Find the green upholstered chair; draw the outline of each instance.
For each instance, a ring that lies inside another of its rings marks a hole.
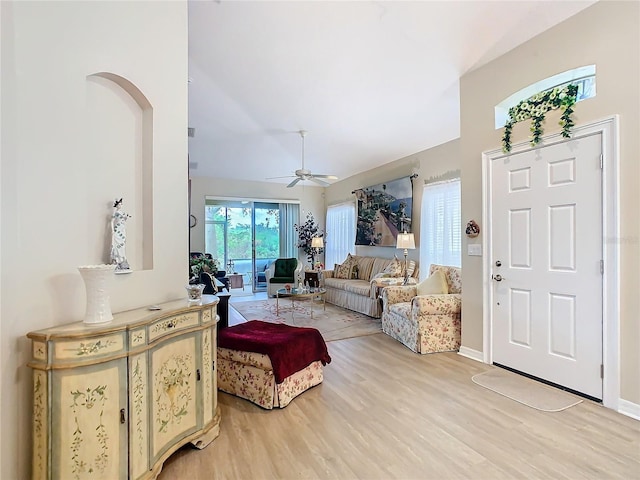
[[[302,264],[300,264],[296,258],[279,258],[274,261],[265,272],[268,288],[267,286],[269,296],[275,296],[277,290],[283,288],[287,283],[293,287],[298,283],[298,275],[302,268]]]

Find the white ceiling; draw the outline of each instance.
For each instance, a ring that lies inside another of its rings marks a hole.
[[[302,142],[298,130],[308,130],[305,142],[305,167],[315,173],[336,175],[342,179],[459,137],[459,78],[594,3],[594,0],[580,1],[289,1],[200,1],[189,1],[189,126],[195,129],[195,137],[189,138],[190,176],[205,176],[264,181],[267,177],[291,175],[301,167]],[[289,184],[290,178],[271,180]]]

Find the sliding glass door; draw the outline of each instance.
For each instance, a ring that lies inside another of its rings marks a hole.
[[[264,201],[207,199],[205,207],[205,250],[218,260],[221,269],[226,271],[227,275],[236,274],[242,277],[243,291],[266,291],[266,280],[265,271],[275,259],[282,256],[284,245],[282,241],[283,233],[293,229],[293,223],[289,224],[291,215],[289,205]],[[282,216],[286,217],[287,225],[280,224]],[[236,276],[235,286],[239,283]]]
[[[279,257],[280,248],[279,237],[279,211],[277,203],[255,202],[253,210],[253,273],[253,291],[260,291],[265,290],[267,286],[266,281],[265,271],[273,260]]]

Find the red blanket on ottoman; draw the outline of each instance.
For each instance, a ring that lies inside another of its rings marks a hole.
[[[315,361],[321,361],[324,366],[331,361],[325,342],[319,331],[315,328],[295,327],[284,324],[278,324],[254,320],[234,326],[222,329],[218,332],[218,346],[233,350],[259,353],[268,355],[272,364],[276,383],[282,383],[285,378],[305,368]]]

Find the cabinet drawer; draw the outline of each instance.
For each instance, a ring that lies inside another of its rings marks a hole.
[[[54,345],[54,361],[63,362],[74,362],[94,359],[114,354],[126,352],[124,337],[124,333],[115,333],[115,334],[92,338],[88,337],[81,340],[73,340],[56,342]]]
[[[148,338],[150,342],[165,335],[199,325],[199,312],[192,312],[170,317],[159,320],[151,324],[149,328]]]

